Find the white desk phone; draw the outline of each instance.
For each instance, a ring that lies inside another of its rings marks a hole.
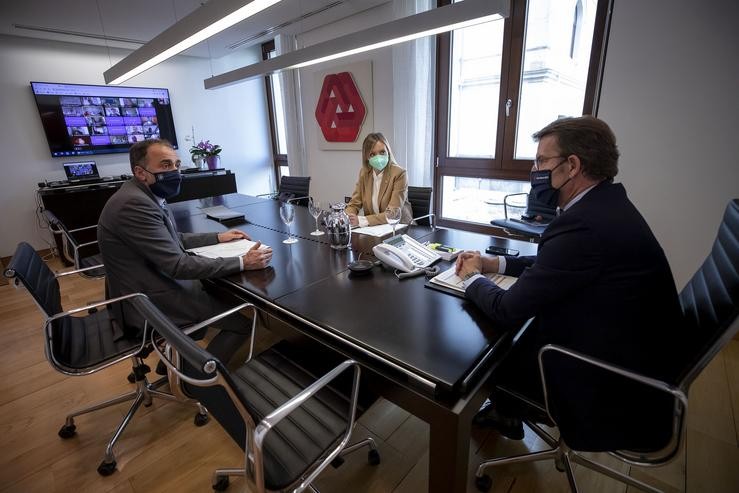
[[[404,272],[409,272],[419,269],[426,268],[441,258],[438,254],[407,235],[403,234],[390,238],[382,243],[373,247],[373,253],[377,259],[389,266]]]

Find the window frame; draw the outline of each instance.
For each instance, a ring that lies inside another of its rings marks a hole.
[[[448,148],[451,69],[451,47],[452,32],[437,35],[436,111],[435,126],[435,161],[433,182],[436,192],[434,196],[434,210],[439,212],[437,219],[438,225],[477,232],[501,234],[502,230],[492,226],[445,218],[441,214],[443,180],[445,176],[455,176],[494,179],[528,181],[531,167],[531,159],[514,159],[516,129],[518,118],[518,100],[520,96],[527,9],[527,0],[511,0],[510,16],[504,20],[499,102],[497,120],[497,139],[494,158],[448,157]],[[610,18],[609,14],[612,0],[598,0],[582,114],[594,114],[597,87],[605,57],[604,42]],[[437,0],[438,6],[450,4],[452,0]],[[509,116],[506,116],[505,103],[511,101]]]
[[[274,95],[274,91],[271,76],[266,74],[265,79],[265,87],[270,129],[270,134],[273,157],[273,175],[275,179],[275,189],[277,189],[280,181],[282,167],[288,167],[288,158],[287,154],[279,153],[278,140],[277,134]],[[262,60],[269,60],[270,54],[276,51],[274,39],[261,44],[262,56]]]

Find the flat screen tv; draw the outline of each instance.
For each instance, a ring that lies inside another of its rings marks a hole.
[[[30,82],[33,91],[52,157],[63,157],[127,152],[133,143],[150,138],[162,138],[168,140],[177,149],[177,143],[168,89],[37,82]]]

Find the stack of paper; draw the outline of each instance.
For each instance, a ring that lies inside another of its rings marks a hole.
[[[189,249],[188,251],[197,255],[210,258],[238,257],[243,255],[253,247],[257,242],[243,239],[206,246]],[[260,249],[270,248],[263,244],[260,247]]]

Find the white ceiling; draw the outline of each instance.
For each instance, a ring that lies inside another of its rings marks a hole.
[[[202,5],[205,1],[197,0],[0,0],[0,34],[46,39],[96,45],[135,49]],[[281,2],[186,51],[187,55],[218,58],[241,48],[269,40],[279,33],[291,34],[306,32],[386,2],[391,0],[282,0]],[[267,30],[274,30],[268,34],[259,35]]]

